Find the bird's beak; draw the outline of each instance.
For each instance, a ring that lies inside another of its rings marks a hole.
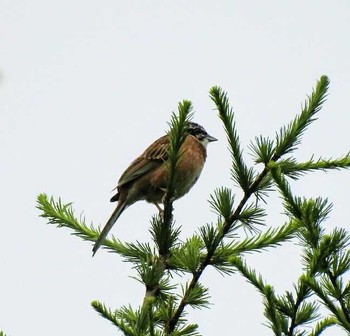
[[[214,137],[209,135],[207,137],[208,142],[212,142],[217,141],[219,140]]]

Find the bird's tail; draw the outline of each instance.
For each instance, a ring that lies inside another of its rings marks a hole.
[[[127,207],[126,202],[122,202],[124,203],[119,203],[108,220],[101,233],[96,241],[92,251],[93,251],[93,256],[92,254],[93,257],[102,244],[107,235],[121,214]]]

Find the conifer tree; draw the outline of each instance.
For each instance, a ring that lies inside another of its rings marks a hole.
[[[350,168],[350,153],[336,159],[318,158],[311,157],[307,162],[298,162],[293,155],[300,145],[303,134],[314,121],[326,98],[329,82],[325,75],[318,80],[312,93],[305,102],[300,113],[287,125],[281,128],[272,139],[258,135],[251,143],[249,148],[255,163],[263,167],[260,171],[256,166],[249,167],[245,162],[233,111],[226,92],[219,87],[211,87],[210,95],[226,132],[231,165],[232,185],[217,188],[209,198],[210,205],[217,215],[216,224],[203,224],[185,241],[179,241],[180,227],[175,225],[172,201],[177,163],[179,159],[179,149],[184,139],[187,123],[192,119],[193,109],[190,101],[179,102],[178,113],[171,116],[169,135],[170,143],[168,168],[169,178],[162,214],[155,215],[150,221],[151,242],[124,242],[112,236],[103,243],[104,248],[119,255],[133,266],[131,272],[145,287],[145,296],[141,298],[139,307],[124,306],[116,309],[109,308],[99,301],[92,302],[92,307],[103,317],[115,325],[123,335],[179,336],[186,335],[199,335],[198,326],[187,320],[186,311],[209,306],[210,292],[201,277],[210,266],[227,276],[243,276],[261,293],[265,318],[273,336],[321,335],[326,328],[335,327],[341,328],[346,336],[350,331],[350,283],[345,280],[345,273],[350,269],[349,234],[345,229],[336,228],[325,234],[324,221],[330,214],[332,205],[325,199],[294,196],[290,184],[290,180],[298,180],[301,176],[319,170],[324,171]],[[301,258],[303,265],[300,275],[294,282],[291,278],[291,290],[279,294],[244,258],[247,253],[263,252],[283,244],[289,240],[303,247],[301,255],[294,258]],[[40,193],[37,200],[40,214],[50,224],[71,229],[75,235],[85,240],[95,242],[101,229],[85,223],[85,219],[76,217],[71,203],[64,204],[60,198],[56,199]],[[279,226],[263,227],[265,214],[264,206],[269,200],[269,194],[275,190],[280,194],[287,221]],[[186,273],[190,279],[184,283],[174,282],[173,273]],[[234,194],[242,194],[238,200]],[[319,312],[322,305],[325,309]]]

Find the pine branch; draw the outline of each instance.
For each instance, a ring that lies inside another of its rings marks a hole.
[[[350,326],[350,314],[349,307],[347,307],[347,303],[344,298],[343,295],[343,291],[341,282],[329,269],[326,273],[332,285],[332,289],[330,291],[328,290],[329,294],[332,296],[339,302],[340,308],[349,326]]]
[[[265,317],[270,321],[270,327],[274,332],[275,335],[282,336],[285,331],[285,323],[283,319],[278,310],[278,301],[275,296],[273,288],[269,285],[265,283],[261,275],[258,275],[255,270],[249,268],[243,260],[243,259],[237,256],[230,257],[230,261],[238,270],[263,296],[265,309],[264,312]]]
[[[297,293],[297,299],[293,303],[294,310],[291,319],[291,323],[288,335],[294,335],[294,331],[300,323],[305,321],[310,322],[314,318],[317,307],[305,304],[305,299],[309,297],[311,289],[320,297],[324,304],[334,315],[338,319],[339,323],[345,330],[349,330],[350,315],[348,308],[343,299],[341,283],[331,271],[332,259],[334,260],[333,264],[334,274],[343,274],[345,267],[350,265],[350,258],[343,258],[339,253],[349,244],[350,238],[348,234],[343,229],[336,229],[329,235],[324,235],[324,230],[321,226],[321,222],[327,218],[331,208],[327,201],[319,198],[306,200],[294,197],[287,182],[282,175],[280,167],[275,167],[271,170],[271,174],[281,193],[287,213],[298,221],[300,226],[298,235],[301,242],[305,247],[303,258],[307,274],[300,276],[299,285],[296,289]],[[317,274],[327,274],[329,281],[322,275],[322,285],[319,285],[316,279]],[[333,296],[339,302],[339,307],[336,306],[329,295]],[[328,324],[323,325],[319,325],[316,331],[317,332]],[[337,265],[343,267],[338,270]],[[342,261],[338,264],[338,260]]]
[[[178,163],[181,155],[180,150],[181,146],[185,139],[187,127],[193,112],[192,113],[193,108],[191,102],[185,100],[179,103],[178,110],[178,117],[173,113],[170,124],[170,130],[168,133],[170,143],[168,155],[167,170],[168,168],[168,178],[167,191],[164,197],[163,203],[164,207],[163,220],[158,227],[159,227],[159,235],[154,236],[159,249],[159,254],[166,259],[168,257],[170,249],[174,242],[172,226],[172,212],[173,208],[172,206],[176,185],[176,172]]]
[[[203,307],[208,308],[209,304],[209,300],[210,296],[209,295],[208,288],[205,288],[201,283],[197,282],[195,287],[191,289],[189,289],[189,284],[187,283],[185,287],[182,287],[182,297],[186,297],[186,305],[190,305],[194,308],[201,308]]]
[[[186,240],[185,242],[178,247],[171,249],[171,256],[169,262],[169,267],[174,270],[179,271],[191,273],[196,272],[200,263],[203,258],[204,250],[204,245],[202,240],[196,235],[194,235]]]
[[[311,336],[318,336],[322,334],[326,329],[337,324],[337,320],[334,318],[330,317],[326,317],[317,323],[314,329],[310,335]]]
[[[344,287],[341,277],[345,272],[349,270],[350,260],[350,256],[349,251],[343,251],[349,245],[350,237],[348,233],[343,229],[334,229],[330,234],[321,236],[316,244],[309,244],[310,246],[304,259],[308,267],[309,272],[305,277],[305,281],[320,299],[323,303],[334,315],[338,321],[337,323],[346,330],[349,331],[350,321],[349,292],[349,286]],[[306,245],[309,242],[304,240]]]
[[[294,197],[292,194],[291,189],[289,184],[282,174],[281,171],[277,165],[270,165],[271,171],[271,175],[280,192],[282,198],[284,202],[283,203],[284,208],[288,216],[294,217],[300,221],[302,215],[301,204],[302,200],[298,197]]]
[[[255,143],[251,142],[249,147],[252,153],[251,153],[256,164],[257,163],[264,163],[265,165],[272,159],[274,152],[274,141],[268,138],[264,138],[263,136],[260,136],[255,138]]]
[[[274,331],[275,335],[284,335],[288,336],[303,335],[296,330],[302,325],[310,323],[318,318],[318,305],[314,302],[306,302],[305,300],[310,297],[311,291],[302,278],[298,281],[298,286],[295,287],[296,295],[295,299],[292,293],[288,292],[283,296],[277,297],[272,286],[265,283],[260,275],[257,275],[255,271],[247,266],[245,262],[239,256],[233,256],[229,260],[249,282],[256,287],[263,297],[265,309],[264,314],[270,322],[269,327]]]
[[[137,240],[136,243],[124,243],[112,236],[111,240],[106,240],[106,244],[108,248],[112,251],[117,253],[124,257],[126,261],[133,263],[143,262],[147,262],[151,263],[156,257],[156,253],[155,249],[151,247],[148,243],[141,243]]]
[[[220,255],[226,259],[232,256],[241,254],[247,252],[254,252],[252,251],[260,252],[267,249],[267,248],[280,246],[282,242],[288,241],[295,237],[295,233],[297,232],[298,228],[294,221],[290,221],[290,222],[278,228],[269,228],[266,232],[258,234],[252,237],[247,238],[241,241],[235,241],[228,244],[224,244],[219,247],[216,251],[213,257],[214,261]]]
[[[214,191],[214,195],[211,195],[210,198],[209,203],[214,211],[216,213],[220,216],[221,216],[226,220],[230,217],[234,204],[234,200],[235,198],[231,190],[227,188],[222,187]]]
[[[296,218],[296,223],[300,222],[307,226],[305,231],[312,228],[311,233],[317,233],[317,236],[304,235],[307,241],[311,239],[314,247],[318,238],[322,233],[319,224],[329,213],[331,206],[327,205],[327,201],[315,200],[317,201],[303,201],[299,198],[293,197],[289,185],[282,175],[282,169],[292,171],[295,161],[286,159],[277,165],[274,163],[276,158],[278,159],[283,155],[294,150],[296,145],[299,143],[301,135],[306,127],[313,121],[312,117],[320,108],[328,84],[322,88],[322,77],[318,86],[301,114],[286,128],[282,129],[276,140],[277,146],[271,160],[266,166],[271,169],[271,175],[280,190],[284,202],[284,206],[288,213],[292,218]],[[300,278],[299,285],[296,289],[297,298],[294,300],[292,294],[289,294],[279,302],[280,307],[291,319],[288,335],[293,336],[297,327],[304,323],[308,323],[317,317],[317,305],[305,302],[305,300],[310,294],[310,289]],[[308,170],[314,169],[337,169],[338,164],[342,167],[347,167],[350,163],[348,155],[339,160],[317,161],[318,165],[311,161],[297,168]],[[257,138],[257,145],[251,146],[256,157],[256,162],[266,162],[271,157],[273,144],[262,138]],[[276,334],[280,334],[283,322],[271,318],[271,314],[266,315],[270,320],[272,324],[270,325]],[[246,270],[245,276],[261,290],[261,283],[258,287],[259,282],[251,280],[254,273],[250,273]],[[295,176],[301,173],[296,170]],[[315,267],[313,273],[319,268]]]
[[[312,200],[302,200],[301,198],[293,196],[289,185],[283,176],[279,167],[274,166],[270,173],[278,187],[284,201],[284,207],[289,216],[298,223],[299,231],[299,238],[314,251],[316,250],[319,245],[320,238],[322,234],[322,230],[320,224],[327,216],[331,208],[326,202],[320,199]],[[290,318],[290,324],[287,335],[291,336],[295,335],[295,330],[302,324],[312,322],[317,316],[318,306],[314,303],[308,303],[304,301],[310,296],[310,287],[305,280],[305,276],[301,276],[295,289],[296,295],[295,300],[291,293],[287,293],[286,297],[281,299],[281,305],[285,314]],[[316,274],[319,270],[324,259],[327,254],[326,252],[322,252],[316,256],[314,253],[310,254],[307,249],[304,256],[305,264],[310,274]],[[314,266],[311,266],[310,260],[315,260]]]
[[[295,288],[296,294],[296,298],[294,299],[292,293],[287,293],[287,298],[288,296],[292,308],[288,316],[290,319],[290,325],[288,331],[288,336],[294,336],[295,332],[300,325],[306,323],[310,323],[318,317],[317,313],[318,307],[315,303],[308,303],[304,301],[311,295],[309,286],[304,282],[302,277],[298,280],[298,284]]]
[[[301,163],[297,163],[295,159],[291,158],[282,160],[280,160],[278,165],[281,170],[283,174],[296,180],[297,179],[308,172],[317,171],[321,170],[322,171],[332,170],[349,169],[350,167],[350,153],[336,159],[326,159],[320,158],[316,160],[312,158],[305,162]]]
[[[294,237],[297,230],[298,229],[294,221],[290,221],[289,223],[285,224],[278,228],[273,229],[273,228],[268,229],[267,231],[245,239],[241,241],[234,240],[234,241],[227,243],[220,243],[211,259],[210,264],[211,265],[220,272],[226,274],[230,274],[234,272],[230,258],[244,254],[242,253],[261,252],[267,248],[276,247],[290,240]],[[206,227],[202,227],[200,231],[201,237],[207,237],[210,233],[211,230]],[[205,255],[201,255],[202,260],[204,259]]]
[[[148,279],[143,277],[142,279],[146,286],[146,293],[145,298],[152,296],[156,297],[161,293],[161,289],[160,285],[166,269],[168,268],[170,253],[171,249],[177,241],[179,229],[174,229],[173,217],[172,213],[173,209],[173,203],[176,186],[176,182],[177,166],[181,156],[180,149],[186,137],[186,133],[189,121],[192,115],[192,106],[191,102],[186,100],[178,104],[178,115],[173,114],[170,123],[170,130],[168,134],[170,144],[168,154],[167,168],[168,174],[167,191],[163,200],[164,210],[162,214],[162,218],[158,217],[154,218],[152,222],[151,234],[158,248],[159,258],[155,260],[152,266],[152,270],[157,270],[157,273],[151,273]]]
[[[72,203],[63,204],[60,198],[56,202],[53,197],[48,198],[47,194],[40,194],[37,198],[37,207],[41,212],[40,217],[46,218],[48,220],[48,224],[56,225],[58,227],[65,227],[70,229],[74,231],[73,234],[80,237],[85,240],[90,241],[95,241],[99,235],[99,231],[94,229],[91,224],[89,228],[85,222],[85,218],[81,215],[79,220],[75,217],[73,208],[72,207]]]
[[[301,114],[296,116],[292,122],[286,127],[282,127],[276,135],[276,147],[274,151],[274,156],[273,161],[277,161],[281,157],[286,154],[294,151],[300,143],[301,139],[303,133],[310,124],[315,120],[316,120],[315,116],[320,110],[326,98],[328,88],[329,84],[329,80],[326,76],[322,76],[318,82],[317,81],[316,87],[313,91],[311,95],[308,99],[304,104]]]
[[[305,277],[305,281],[310,287],[317,295],[322,301],[327,308],[332,312],[335,318],[340,322],[337,323],[345,329],[345,330],[350,331],[350,329],[349,316],[346,315],[342,309],[338,308],[331,298],[327,295],[325,291],[318,283],[315,278],[311,276],[307,277]]]
[[[123,321],[118,318],[116,313],[114,313],[103,304],[98,301],[93,301],[91,304],[94,309],[103,317],[108,320],[122,331],[124,335],[129,336],[136,336],[136,335],[133,330],[133,329],[126,325]]]
[[[233,179],[243,190],[245,193],[248,190],[253,181],[254,176],[254,172],[252,168],[248,168],[244,162],[242,156],[243,152],[240,145],[240,142],[234,119],[234,113],[232,108],[230,107],[229,102],[227,95],[220,87],[215,86],[210,89],[210,99],[214,102],[219,113],[219,116],[223,123],[226,132],[232,159],[232,175]]]
[[[172,335],[177,336],[200,336],[200,335],[197,330],[198,329],[198,325],[196,324],[189,324],[182,327],[183,328],[178,328],[178,329],[174,331]]]
[[[40,194],[37,199],[37,208],[42,212],[40,216],[47,219],[49,224],[55,225],[58,227],[63,227],[68,228],[74,231],[73,235],[78,236],[87,241],[95,241],[98,236],[99,236],[100,230],[94,228],[92,224],[88,227],[83,216],[78,219],[75,215],[73,210],[72,203],[68,203],[64,204],[60,198],[56,202],[53,197],[49,197],[45,194]],[[155,251],[147,244],[138,242],[134,243],[123,243],[112,235],[112,239],[105,239],[104,246],[112,252],[115,252],[124,256],[126,260],[133,262],[138,261],[144,261],[152,259],[152,255],[155,255]]]

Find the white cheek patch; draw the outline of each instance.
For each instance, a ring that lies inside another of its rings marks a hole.
[[[201,139],[200,142],[203,146],[205,148],[206,148],[209,142],[207,138],[203,138],[205,139]]]

